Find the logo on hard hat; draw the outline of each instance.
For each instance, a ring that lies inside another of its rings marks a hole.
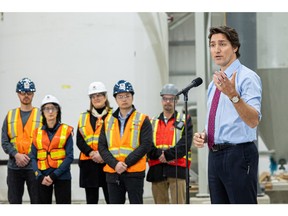
[[[25,80],[23,84],[24,88],[25,89],[29,89],[30,87],[30,82],[26,80]]]
[[[125,90],[126,88],[126,87],[125,83],[120,83],[119,85],[119,89]]]

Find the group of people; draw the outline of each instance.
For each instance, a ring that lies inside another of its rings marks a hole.
[[[165,181],[167,176],[167,184],[174,184],[173,195],[175,191],[175,181],[171,180],[175,175],[175,171],[168,167],[178,165],[184,168],[185,143],[183,138],[184,130],[185,115],[174,112],[175,95],[178,91],[173,84],[164,85],[161,93],[164,112],[158,117],[152,120],[146,115],[137,111],[133,104],[134,90],[131,83],[122,79],[114,85],[113,94],[118,107],[114,112],[110,105],[105,85],[101,82],[93,82],[89,85],[88,94],[90,101],[90,109],[80,114],[77,130],[76,144],[80,151],[79,162],[80,173],[79,180],[79,186],[85,190],[87,204],[97,204],[99,200],[99,188],[102,187],[106,203],[116,204],[125,203],[127,192],[130,204],[143,204],[144,182],[147,158],[151,167],[147,180],[153,182],[156,186],[153,192],[155,199],[155,203],[169,203],[169,197],[160,198],[168,185],[158,185],[158,181]],[[36,90],[34,82],[28,78],[24,78],[17,83],[16,91],[20,101],[20,107],[9,111],[2,126],[2,147],[9,156],[7,181],[8,187],[8,203],[18,204],[22,203],[25,181],[27,185],[31,204],[51,204],[54,190],[56,204],[71,204],[71,175],[70,166],[74,159],[73,150],[73,127],[61,122],[61,106],[57,98],[52,95],[46,95],[42,101],[40,109],[33,107],[32,100]],[[179,179],[179,203],[184,202],[184,184]],[[172,130],[174,123],[174,118],[183,124],[176,136],[176,131]],[[189,116],[189,150],[192,142],[192,126],[191,119]],[[178,178],[185,178],[185,174],[181,172]],[[154,131],[158,131],[153,138],[152,125]],[[176,203],[175,194],[171,200]]]
[[[108,98],[106,86],[101,82],[93,82],[89,85],[88,92],[90,106],[88,110],[80,114],[77,127],[76,144],[80,151],[79,162],[79,186],[85,190],[87,204],[97,204],[99,200],[99,188],[102,187],[106,204],[125,204],[127,193],[130,204],[143,204],[144,184],[147,161],[148,169],[146,180],[151,183],[153,197],[156,204],[185,204],[185,182],[187,170],[191,163],[191,143],[200,149],[208,142],[209,153],[208,174],[211,203],[257,203],[257,187],[258,153],[255,143],[257,126],[261,118],[261,96],[262,90],[261,81],[257,74],[240,63],[240,44],[237,32],[232,28],[224,26],[210,28],[209,41],[210,52],[215,64],[221,67],[214,74],[208,89],[208,110],[205,131],[193,133],[193,124],[190,116],[174,110],[179,99],[177,87],[171,83],[164,85],[160,92],[162,111],[158,116],[150,117],[138,111],[133,103],[135,93],[132,84],[125,80],[120,80],[114,85],[113,96],[118,106],[115,111],[111,107]],[[70,167],[73,160],[73,127],[61,122],[61,105],[54,95],[45,95],[39,110],[31,104],[36,89],[34,82],[27,77],[17,82],[16,91],[20,101],[20,107],[9,111],[2,125],[2,148],[9,155],[7,176],[8,200],[10,204],[21,204],[24,191],[24,186],[26,182],[31,204],[51,204],[54,190],[56,204],[71,204],[71,174]]]

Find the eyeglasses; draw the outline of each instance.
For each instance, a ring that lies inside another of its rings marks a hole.
[[[43,112],[48,113],[51,111],[53,113],[58,111],[58,108],[56,107],[45,107],[41,110],[43,110]]]
[[[170,98],[172,97],[167,98],[169,97],[162,97],[162,101],[167,102],[174,102],[175,98],[175,97]]]
[[[91,95],[90,94],[90,99],[94,99],[103,97],[106,95],[103,93],[96,93]]]
[[[119,100],[129,99],[133,96],[129,95],[118,95],[115,97]]]
[[[33,95],[34,92],[18,92],[19,94],[23,96],[28,95],[29,96]]]

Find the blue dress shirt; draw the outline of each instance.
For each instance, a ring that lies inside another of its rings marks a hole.
[[[125,117],[122,117],[121,113],[119,110],[118,119],[119,119],[121,124],[120,125],[120,136],[122,137],[124,133],[125,126],[125,122],[126,120],[131,114],[133,110],[133,108],[131,108]]]
[[[235,108],[233,104],[227,96],[221,93],[215,119],[215,128],[214,143],[227,143],[236,144],[254,141],[256,138],[257,127],[253,128],[249,127],[240,117]],[[235,84],[236,89],[242,100],[257,110],[259,119],[260,120],[262,116],[261,113],[262,85],[260,77],[256,73],[250,69],[241,64],[237,58],[224,72],[230,80],[234,72],[236,71]],[[207,102],[208,114],[209,114],[212,100],[216,87],[213,81],[208,85],[208,98]],[[205,128],[207,132],[208,119],[209,115],[207,115],[206,124]]]

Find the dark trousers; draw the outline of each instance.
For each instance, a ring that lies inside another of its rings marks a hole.
[[[108,188],[110,204],[124,204],[126,199],[125,197],[127,191],[128,195],[129,203],[132,204],[143,204],[144,183],[144,177],[129,177],[121,175],[120,175],[118,183],[106,183],[108,184]]]
[[[244,144],[241,144],[218,151],[217,152],[209,151],[208,172],[209,186],[211,202],[213,204],[257,204],[257,192],[258,170],[258,162],[259,156],[257,148],[254,143],[248,143]]]
[[[52,185],[48,186],[43,185],[39,182],[38,181],[39,200],[39,204],[52,204],[53,189],[54,189],[56,204],[71,204],[71,180],[55,180]]]
[[[99,198],[99,187],[95,187],[93,188],[85,188],[86,200],[87,204],[98,204]],[[103,186],[102,188],[106,203],[109,204],[109,198],[107,185]]]
[[[8,168],[7,182],[8,188],[8,200],[10,204],[22,204],[22,198],[24,193],[24,189],[25,181],[28,191],[28,192],[30,199],[30,203],[33,204],[37,204],[38,199],[37,194],[38,194],[37,189],[37,183],[33,170],[16,170],[10,169]]]

